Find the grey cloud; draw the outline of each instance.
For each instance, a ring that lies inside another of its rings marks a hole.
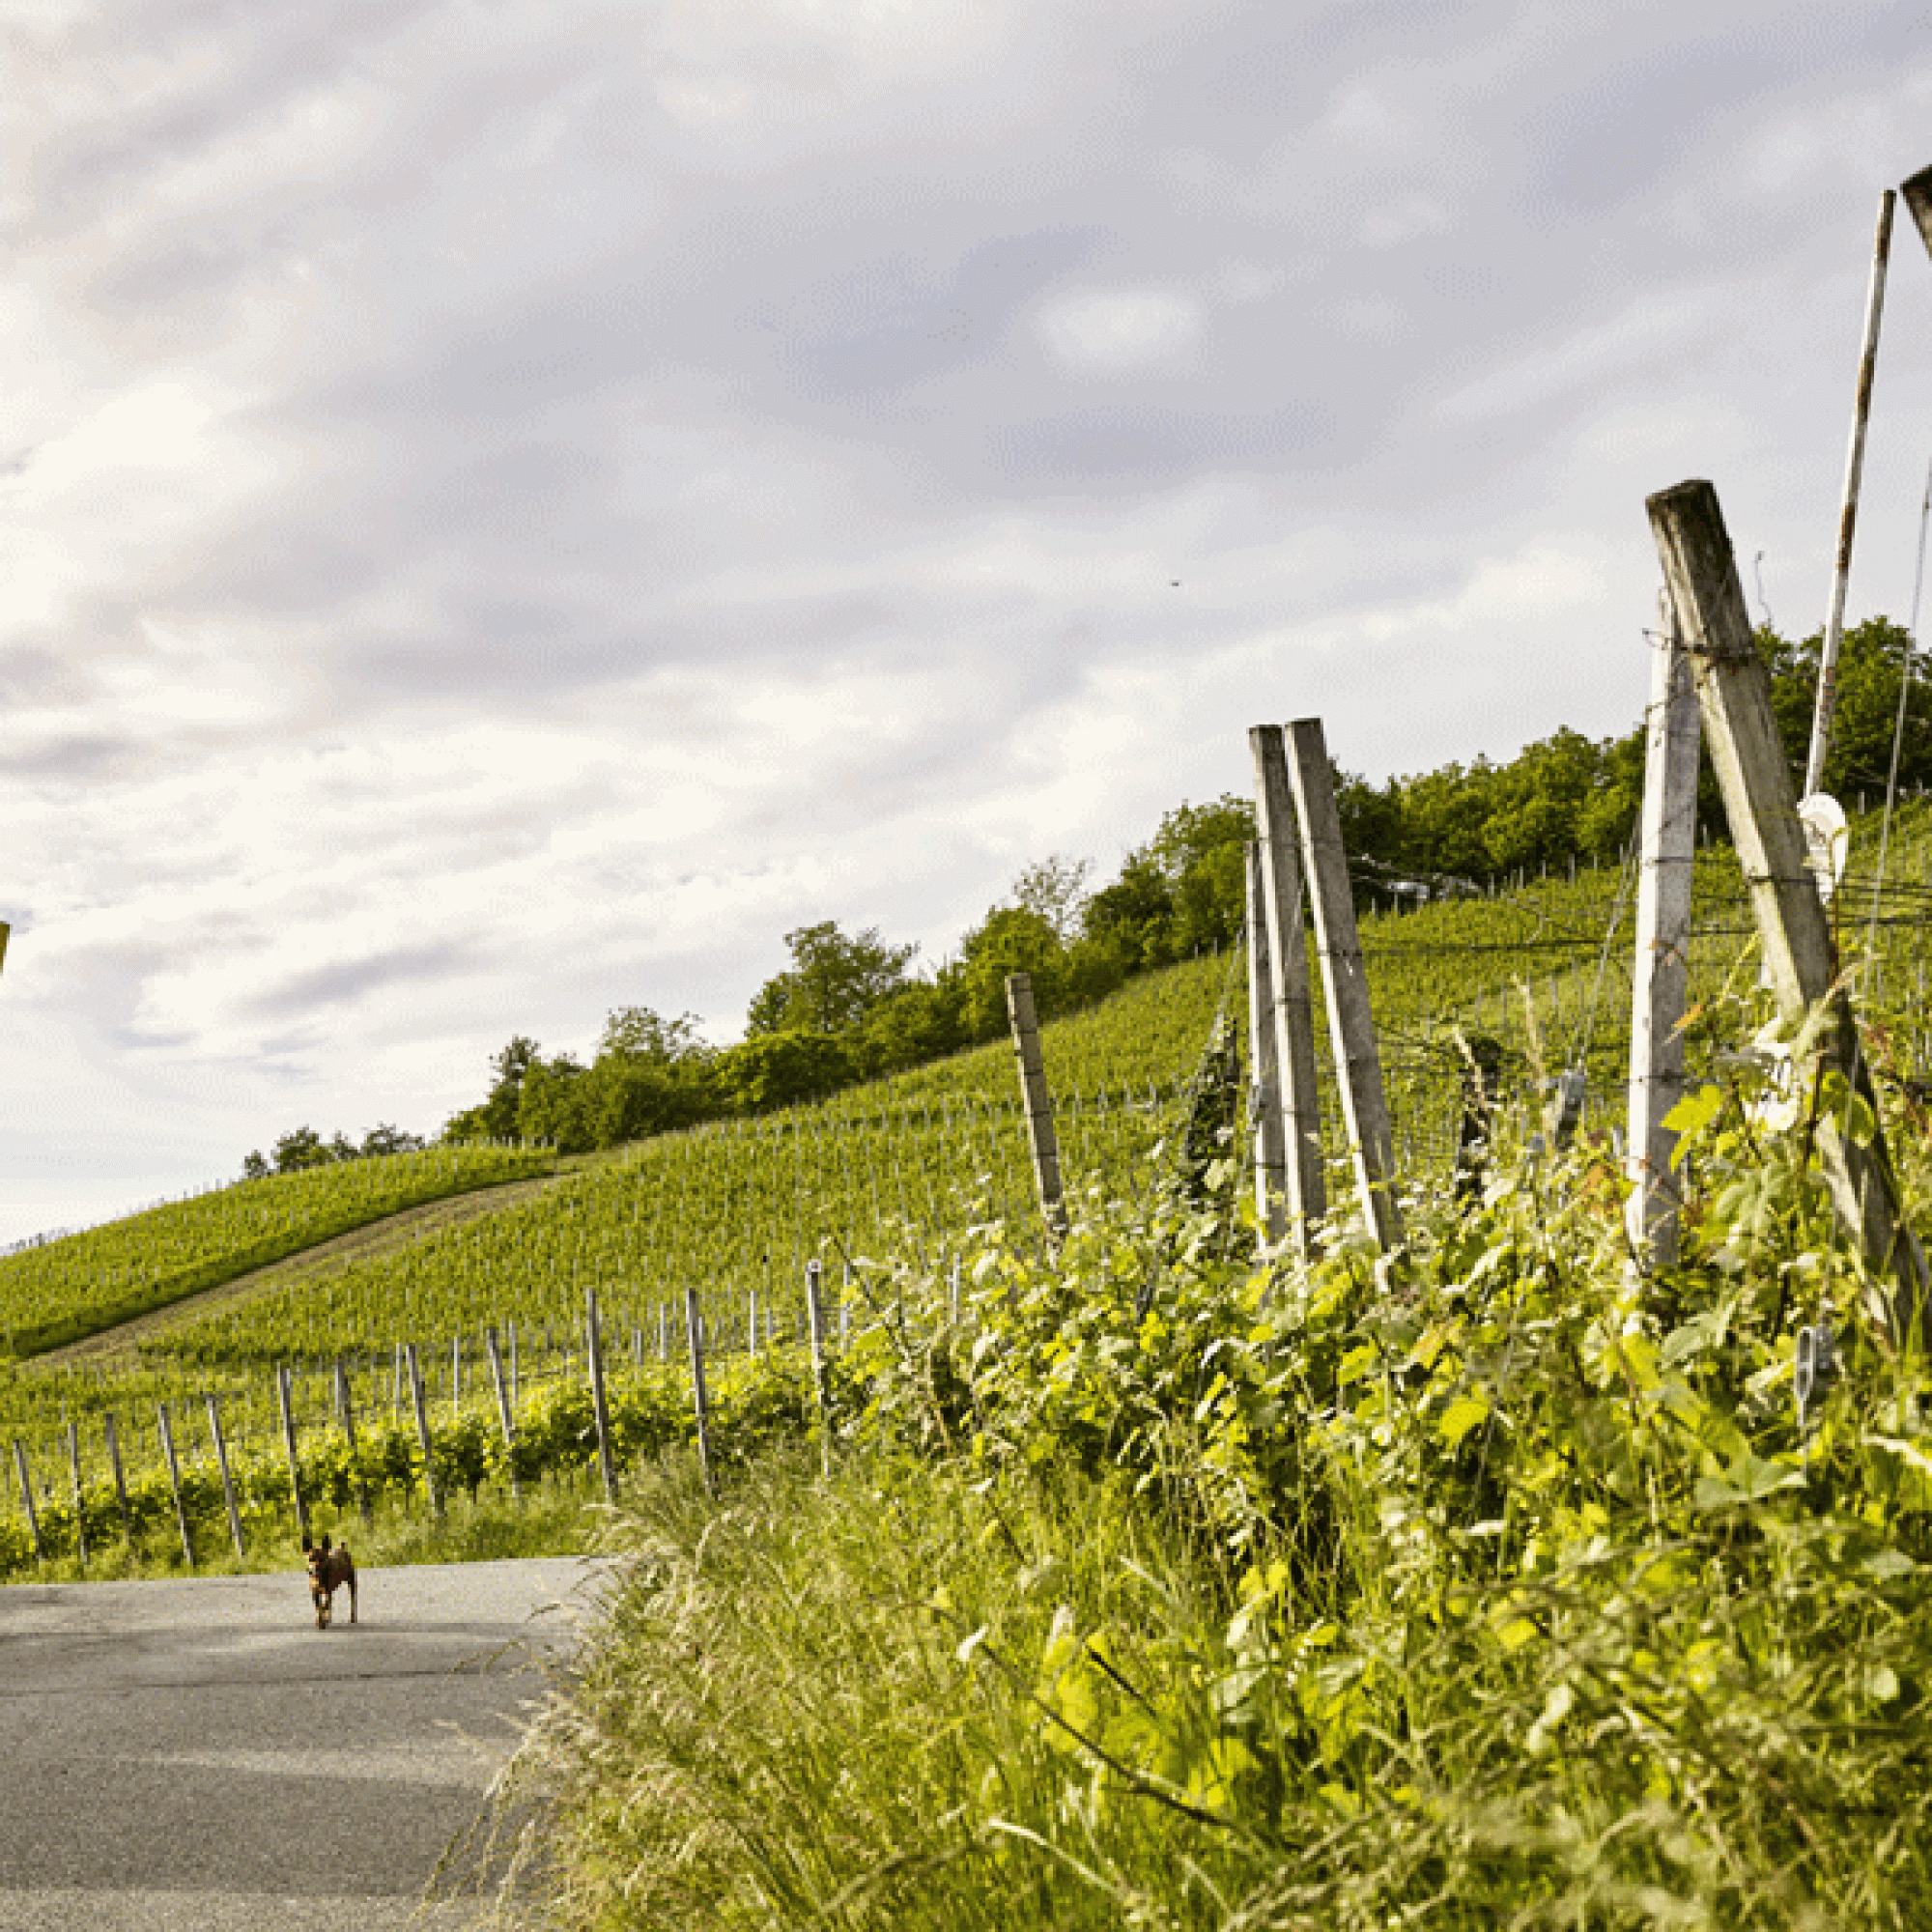
[[[371,992],[401,981],[440,978],[473,966],[476,956],[470,945],[452,941],[391,949],[360,960],[326,965],[298,976],[255,996],[246,1004],[249,1013],[269,1019],[307,1013],[318,1008],[353,1003]]]

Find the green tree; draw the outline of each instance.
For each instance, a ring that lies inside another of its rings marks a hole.
[[[723,1100],[733,1112],[752,1113],[793,1104],[829,1094],[858,1078],[859,1068],[854,1052],[844,1039],[822,1033],[795,1030],[753,1036],[718,1053],[712,1065],[713,1080]]]
[[[1044,1017],[1062,1009],[1067,995],[1067,951],[1050,921],[1039,912],[1011,906],[995,908],[961,944],[961,1009],[969,1035],[978,1038],[994,1037],[1009,1027],[1005,982],[1008,975],[1024,972],[1031,976],[1037,1010]]]
[[[906,969],[918,948],[887,946],[875,926],[848,937],[831,921],[788,932],[784,939],[793,960],[791,968],[774,977],[755,994],[747,1016],[747,1034],[762,1035],[785,1032],[842,1033],[862,1025],[872,1009],[906,983]]]
[[[587,1152],[597,1145],[594,1097],[586,1067],[566,1052],[548,1062],[533,1058],[522,1071],[515,1133],[526,1141],[553,1141],[561,1154]]]

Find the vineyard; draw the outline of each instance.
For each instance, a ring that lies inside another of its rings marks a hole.
[[[218,1493],[212,1413],[233,1448],[240,1518],[294,1507],[274,1371],[289,1366],[290,1423],[314,1454],[318,1492],[339,1508],[350,1474],[384,1507],[425,1510],[441,1463],[458,1489],[586,1467],[582,1319],[587,1290],[601,1298],[623,1454],[692,1434],[684,1293],[699,1292],[707,1350],[731,1365],[721,1385],[724,1440],[735,1440],[739,1377],[761,1404],[799,1405],[806,1264],[822,1264],[833,1334],[841,1341],[875,1319],[862,1293],[867,1268],[895,1260],[944,1277],[989,1229],[1037,1243],[1037,1209],[1009,1048],[978,1049],[810,1107],[663,1136],[561,1176],[532,1199],[153,1327],[128,1346],[76,1361],[14,1360],[0,1371],[0,1427],[15,1442],[15,1524],[0,1566],[32,1562],[22,1487],[34,1484],[43,1548],[70,1549],[76,1485],[87,1533],[172,1519],[157,1421],[161,1404],[177,1418],[188,1515]],[[1629,1037],[1629,873],[1606,869],[1364,919],[1362,933],[1405,1178],[1422,1189],[1447,1179],[1457,1144],[1464,1039],[1495,1041],[1524,1137],[1535,1131],[1554,1073],[1584,1068],[1595,1106],[1615,1122]],[[0,1259],[0,1295],[19,1350],[99,1329],[413,1203],[541,1170],[541,1150],[440,1149],[255,1181]],[[1203,1055],[1219,1018],[1245,1035],[1244,965],[1238,953],[1170,968],[1043,1030],[1064,1165],[1075,1188],[1130,1199],[1170,1169]],[[1699,855],[1692,996],[1710,1007],[1736,977],[1749,922],[1730,851]],[[1908,1060],[1924,1042],[1923,963],[1914,942],[1924,889],[1891,884],[1876,927]],[[1895,837],[1891,878],[1923,876],[1925,812],[1917,805]],[[485,1366],[484,1333],[499,1335],[514,1444]],[[404,1347],[418,1350],[428,1436],[412,1420]],[[110,1416],[132,1478],[125,1520],[105,1441]],[[1332,1068],[1323,1064],[1324,1113],[1339,1187],[1342,1158]],[[1710,1027],[1695,1037],[1706,1069],[1742,1041]],[[1855,867],[1837,903],[1862,909],[1870,884]]]

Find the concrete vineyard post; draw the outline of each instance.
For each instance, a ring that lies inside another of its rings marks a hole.
[[[1272,1015],[1271,973],[1260,842],[1251,840],[1246,851],[1246,918],[1256,1210],[1268,1241],[1278,1241],[1285,1231],[1285,1152],[1276,1037]]]
[[[1754,644],[1732,550],[1715,490],[1707,481],[1691,480],[1649,497],[1647,506],[1672,601],[1690,651],[1706,738],[1749,895],[1773,995],[1782,1017],[1794,1025],[1821,1004],[1827,1016],[1819,1070],[1837,1069],[1871,1112],[1874,1131],[1868,1146],[1858,1146],[1833,1109],[1820,1112],[1815,1137],[1835,1213],[1857,1239],[1873,1271],[1895,1279],[1883,1311],[1894,1341],[1916,1337],[1926,1288],[1926,1264],[1918,1242],[1901,1220],[1899,1189],[1887,1151],[1849,999],[1839,981],[1828,918],[1806,862],[1806,843],[1771,699],[1768,673]]]
[[[1321,966],[1341,1101],[1363,1213],[1385,1252],[1401,1245],[1404,1231],[1396,1196],[1390,1122],[1324,733],[1319,719],[1303,719],[1286,726],[1287,750]]]
[[[428,1492],[434,1516],[441,1518],[444,1507],[441,1487],[436,1467],[424,1392],[415,1343],[404,1344],[406,1373],[423,1463],[425,1488]]]
[[[185,1566],[191,1572],[196,1567],[187,1516],[182,1490],[179,1467],[167,1406],[161,1403],[157,1407],[158,1429],[168,1471]]]
[[[806,1272],[806,1294],[812,1378],[820,1426],[822,1472],[829,1476],[831,1460],[831,1423],[824,1351],[824,1328],[821,1291],[821,1263],[814,1259],[808,1263]]]
[[[126,1487],[125,1476],[114,1415],[109,1411],[103,1415],[103,1432],[116,1490],[119,1511],[123,1525],[125,1542],[131,1552],[133,1546],[131,1512]]]
[[[43,1557],[43,1551],[33,1494],[26,1449],[23,1441],[16,1437],[14,1442],[14,1461],[20,1488],[23,1509],[28,1522],[30,1537],[37,1561]]]
[[[233,1542],[238,1558],[245,1558],[242,1533],[216,1398],[211,1392],[206,1399],[212,1438],[215,1451]]]
[[[1248,732],[1256,783],[1256,813],[1269,969],[1269,998],[1282,1122],[1285,1215],[1300,1255],[1308,1256],[1316,1224],[1327,1211],[1320,1096],[1302,916],[1303,877],[1297,847],[1296,816],[1282,728],[1278,725],[1258,725]]]
[[[370,1492],[360,1461],[356,1435],[354,1402],[348,1368],[343,1358],[337,1356],[333,1369],[334,1390],[338,1415],[352,1465],[355,1469],[359,1515],[364,1526],[373,1526],[373,1516]]]
[[[1882,193],[1871,269],[1853,419],[1844,481],[1832,598],[1823,643],[1804,790],[1806,796],[1821,789],[1835,703],[1836,671],[1859,498],[1864,446],[1874,379],[1895,198],[1893,189]]]
[[[696,1289],[687,1287],[685,1301],[693,1383],[693,1399],[701,1479],[708,1493],[713,1489],[710,1461],[708,1402],[704,1375],[702,1328]]]
[[[286,1364],[277,1363],[275,1371],[281,1431],[290,1473],[294,1514],[298,1533],[305,1543],[312,1533],[306,1502],[302,1490],[293,1407],[293,1392],[291,1376]]]
[[[1659,597],[1661,630],[1652,657],[1635,930],[1628,1114],[1627,1168],[1634,1189],[1627,1205],[1628,1236],[1638,1256],[1654,1265],[1674,1265],[1678,1252],[1678,1193],[1669,1163],[1678,1136],[1662,1124],[1683,1093],[1685,1054],[1680,1028],[1686,1009],[1700,740],[1698,702],[1690,663],[1668,591]]]
[[[506,1392],[504,1370],[496,1329],[492,1325],[485,1330],[486,1350],[490,1361],[494,1387],[513,1500],[521,1501],[521,1488],[515,1454],[515,1435],[511,1403]]]
[[[616,1488],[604,1380],[598,1303],[594,1285],[586,1285],[586,1357],[602,1485],[606,1503],[615,1501]]]
[[[67,1427],[67,1443],[71,1484],[77,1555],[81,1567],[85,1569],[89,1556],[84,1519],[84,1496],[79,1455],[77,1423],[70,1421]]]
[[[1067,1230],[1051,1097],[1046,1081],[1030,974],[1009,974],[1005,982],[1012,1039],[1026,1115],[1038,1201],[1050,1240],[1057,1242]]]

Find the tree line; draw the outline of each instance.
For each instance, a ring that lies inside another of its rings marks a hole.
[[[1234,794],[1175,808],[1106,883],[1091,888],[1092,862],[1054,856],[1031,866],[961,939],[954,955],[921,971],[915,946],[890,943],[875,926],[849,934],[828,920],[784,934],[790,963],[760,986],[747,1012],[743,1040],[721,1048],[704,1040],[693,1014],[668,1019],[642,1005],[614,1009],[587,1060],[564,1051],[546,1058],[535,1040],[518,1034],[493,1060],[487,1096],[450,1119],[440,1137],[550,1139],[565,1153],[610,1147],[706,1121],[779,1108],[944,1056],[1005,1032],[1005,977],[1029,972],[1039,1012],[1048,1018],[1103,998],[1132,977],[1235,942],[1243,923],[1245,850],[1255,832],[1252,803]],[[1641,722],[1621,737],[1594,740],[1565,727],[1500,764],[1483,758],[1376,783],[1337,770],[1337,797],[1359,906],[1367,910],[1476,890],[1515,873],[1621,858],[1638,821],[1645,738]],[[1851,629],[1842,639],[1835,729],[1824,785],[1849,804],[1885,786],[1910,637],[1886,617]],[[1764,624],[1756,635],[1771,672],[1774,705],[1795,771],[1804,764],[1823,632],[1793,642]],[[1932,694],[1915,682],[1909,690],[1899,780],[1914,787],[1932,782]],[[272,1170],[388,1150],[322,1140],[305,1128],[276,1144]],[[1700,782],[1700,827],[1720,835],[1721,810],[1708,763]]]

